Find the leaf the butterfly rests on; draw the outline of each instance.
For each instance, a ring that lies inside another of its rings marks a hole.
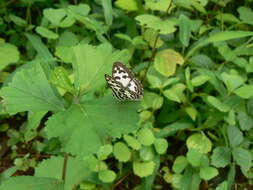
[[[112,76],[105,74],[105,79],[112,90],[115,97],[120,100],[140,100],[143,96],[143,88],[141,82],[136,78],[134,76],[133,72],[129,69],[123,64],[119,62],[115,62],[113,65],[112,70]]]

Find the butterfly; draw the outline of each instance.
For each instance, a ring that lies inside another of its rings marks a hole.
[[[120,62],[114,62],[112,69],[112,76],[105,74],[105,79],[112,90],[114,96],[119,100],[139,100],[143,97],[144,91],[143,93],[143,88],[141,82],[136,78],[134,76],[133,72]]]

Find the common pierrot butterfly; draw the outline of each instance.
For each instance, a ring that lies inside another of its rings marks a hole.
[[[143,96],[143,88],[141,82],[136,78],[134,76],[133,72],[120,62],[116,62],[113,64],[112,71],[112,76],[105,74],[105,79],[112,90],[114,96],[119,100],[140,100]]]

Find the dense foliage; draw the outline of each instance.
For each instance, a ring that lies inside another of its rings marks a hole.
[[[215,0],[77,0],[70,1],[35,0],[0,1],[0,101],[0,190],[77,190],[130,189],[138,190],[167,189],[193,190],[202,189],[228,190],[235,189],[253,189],[253,145],[253,78],[253,1]],[[144,87],[144,98],[140,101],[119,101],[114,98],[104,78],[104,74],[112,74],[112,64],[119,60],[133,71]]]

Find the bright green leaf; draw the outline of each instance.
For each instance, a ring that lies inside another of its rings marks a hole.
[[[198,151],[199,150],[193,149],[189,149],[186,156],[187,160],[191,165],[195,167],[199,167],[201,165],[202,157],[203,159],[203,154]]]
[[[194,134],[189,137],[188,138],[186,142],[188,150],[189,149],[195,149],[199,151],[201,153],[205,154],[211,151],[212,146],[212,142],[202,133],[196,133],[198,134]]]
[[[133,168],[134,174],[140,177],[146,177],[152,174],[154,170],[155,166],[155,163],[152,161],[144,162],[140,162],[134,161],[133,164]]]
[[[144,146],[140,149],[139,153],[140,157],[143,161],[151,161],[154,157],[155,155],[153,147],[149,146]]]
[[[200,168],[200,177],[205,180],[209,180],[213,178],[219,174],[218,170],[216,168],[210,167],[202,167],[204,168]]]
[[[114,171],[110,170],[101,170],[103,171],[99,171],[98,175],[99,179],[105,183],[110,183],[114,181],[116,177],[116,175]]]
[[[253,85],[243,85],[243,86],[235,90],[234,93],[240,97],[244,99],[247,99],[253,96]]]
[[[103,160],[107,159],[109,155],[113,152],[113,148],[111,144],[107,144],[105,145],[104,145],[100,147],[98,153],[97,151],[97,156],[99,160]]]
[[[238,119],[241,130],[250,130],[252,128],[253,124],[253,119],[245,112],[239,112],[237,117]]]
[[[223,103],[217,98],[213,96],[207,96],[207,99],[208,103],[209,103],[217,109],[222,112],[228,112],[230,109],[230,107],[224,103]]]
[[[117,142],[114,146],[113,151],[113,155],[114,153],[115,158],[122,162],[126,162],[130,160],[131,156],[131,154],[130,150],[125,143],[119,142]]]
[[[155,139],[154,135],[151,129],[147,128],[143,128],[139,130],[137,134],[138,140],[142,145],[149,146],[154,143]]]
[[[66,15],[66,10],[64,9],[58,9],[48,8],[43,10],[43,14],[45,17],[46,18],[53,24],[51,25],[58,26],[59,26],[61,22]]]
[[[174,172],[179,174],[180,173],[185,169],[188,164],[188,162],[186,158],[187,157],[181,156],[177,156],[179,157],[176,157],[175,161],[174,161],[172,169]]]
[[[35,27],[37,28],[35,29],[37,33],[46,38],[51,39],[56,39],[60,36],[58,34],[44,27],[38,26],[39,27]]]
[[[8,43],[0,43],[0,71],[10,64],[13,63],[17,62],[19,59],[19,52],[16,46],[13,45]]]
[[[138,9],[138,2],[135,0],[116,0],[115,5],[122,9],[129,11],[137,11]]]
[[[224,167],[228,165],[229,163],[230,165],[231,157],[231,152],[229,148],[225,147],[216,147],[213,151],[211,158],[211,161],[212,165],[216,166],[217,167]]]
[[[168,143],[166,139],[160,138],[156,138],[154,144],[156,151],[158,154],[165,154],[167,150],[168,146]]]
[[[123,136],[125,141],[127,142],[128,146],[129,146],[133,149],[135,150],[139,150],[141,147],[141,145],[139,141],[135,138],[129,135],[125,135]]]

